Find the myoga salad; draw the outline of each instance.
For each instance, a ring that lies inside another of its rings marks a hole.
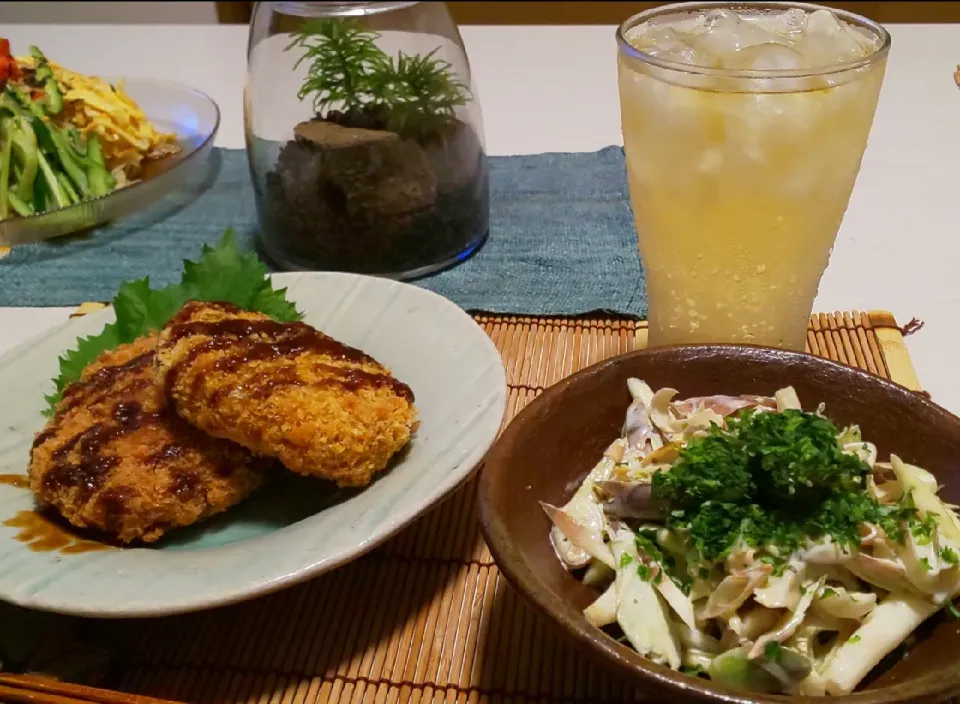
[[[550,538],[563,565],[603,592],[584,612],[590,623],[605,629],[654,662],[745,690],[806,695],[849,694],[882,659],[897,649],[924,620],[943,609],[955,612],[952,600],[960,589],[960,523],[953,507],[940,500],[935,477],[893,455],[880,463],[875,445],[863,439],[857,425],[838,429],[820,408],[805,413],[793,388],[783,388],[773,396],[713,396],[675,400],[675,389],[654,390],[637,378],[627,383],[632,397],[622,432],[564,507],[542,505],[554,524]]]

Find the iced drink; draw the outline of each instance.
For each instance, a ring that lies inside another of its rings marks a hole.
[[[647,280],[650,345],[738,342],[802,350],[814,299],[857,176],[878,101],[890,40],[884,28],[856,15],[799,3],[682,3],[639,14],[620,27],[618,68],[622,126],[631,198]]]

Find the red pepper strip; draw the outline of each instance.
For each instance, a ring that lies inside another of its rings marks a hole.
[[[20,70],[15,60],[10,54],[10,47],[9,40],[0,37],[0,80],[5,80],[11,77],[16,78],[20,78]]]

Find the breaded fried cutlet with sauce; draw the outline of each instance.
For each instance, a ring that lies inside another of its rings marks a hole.
[[[53,416],[44,430],[35,437],[28,469],[31,489],[41,504],[53,506],[74,526],[102,531],[125,543],[136,541],[154,542],[170,529],[189,525],[224,510],[250,495],[262,482],[268,461],[231,442],[210,437],[181,419],[168,409],[162,388],[156,384],[156,335],[107,351],[85,369],[80,379],[66,388]]]
[[[162,331],[158,351],[159,379],[166,390],[168,401],[179,415],[207,433],[236,442],[258,454],[276,458],[294,473],[330,480],[343,487],[364,487],[410,439],[417,423],[413,392],[370,356],[338,342],[304,323],[279,323],[260,313],[243,311],[229,304],[188,302]]]

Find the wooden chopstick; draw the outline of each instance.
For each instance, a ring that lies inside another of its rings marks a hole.
[[[0,703],[9,704],[178,704],[167,700],[163,700],[137,695],[66,683],[43,677],[24,675],[0,674]]]
[[[79,699],[59,695],[35,690],[16,688],[0,684],[0,700],[6,704],[17,704],[21,703],[34,704],[90,704],[89,700]]]

